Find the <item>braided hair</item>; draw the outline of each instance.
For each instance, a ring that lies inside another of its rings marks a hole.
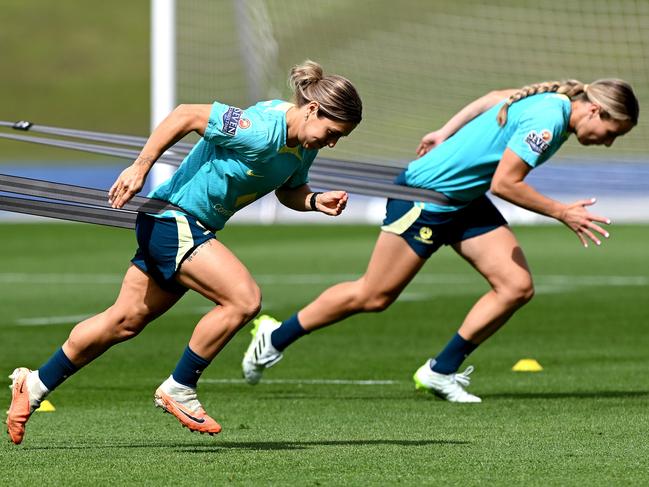
[[[589,84],[585,84],[577,80],[555,81],[548,81],[524,86],[512,94],[501,107],[497,115],[498,124],[503,127],[507,122],[508,109],[514,103],[529,96],[541,93],[552,92],[566,95],[571,101],[578,100],[588,101],[595,103],[601,107],[600,116],[604,118],[610,118],[618,120],[630,120],[635,126],[638,122],[639,110],[639,102],[631,87],[627,82],[617,79],[601,79]]]

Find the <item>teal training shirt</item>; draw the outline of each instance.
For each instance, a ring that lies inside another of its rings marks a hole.
[[[258,103],[244,110],[217,102],[213,103],[208,124],[203,137],[192,149],[173,176],[152,191],[148,196],[171,202],[192,215],[212,231],[220,230],[235,212],[268,193],[282,186],[295,188],[308,182],[308,171],[318,151],[306,149],[301,146],[286,147],[287,128],[286,113],[292,104],[277,99]]]
[[[571,110],[570,100],[566,96],[553,93],[532,95],[510,105],[506,126],[500,128],[495,117],[504,101],[498,104],[469,122],[450,138],[420,158],[411,162],[399,178],[398,182],[409,186],[430,189],[443,193],[452,199],[467,203],[486,193],[489,189],[498,164],[507,147],[533,168],[548,160],[568,138],[568,127]],[[431,203],[422,203],[425,210],[440,212],[457,210],[465,204],[442,206]]]

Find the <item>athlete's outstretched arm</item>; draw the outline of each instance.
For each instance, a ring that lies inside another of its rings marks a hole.
[[[597,245],[602,244],[595,231],[608,239],[609,233],[595,222],[610,223],[608,218],[592,214],[585,207],[595,204],[595,198],[586,199],[567,204],[552,199],[538,192],[523,180],[531,170],[531,167],[527,164],[512,150],[506,149],[498,165],[491,184],[491,192],[495,195],[525,209],[557,219],[574,231],[584,246],[588,247],[587,238]]]
[[[466,124],[501,101],[507,98],[518,90],[512,89],[495,90],[477,99],[466,106],[456,114],[441,128],[425,135],[422,139],[416,151],[418,156],[422,156],[451,136]]]
[[[109,201],[113,208],[120,208],[142,189],[146,176],[157,159],[170,147],[189,133],[193,131],[197,132],[202,136],[209,120],[211,105],[179,105],[152,132],[134,163],[123,171],[109,190]]]
[[[279,201],[286,207],[299,211],[312,211],[311,203],[312,197],[316,210],[330,216],[336,216],[340,215],[347,205],[348,195],[345,191],[331,191],[315,194],[307,184],[293,188],[283,187],[276,190],[275,193]]]

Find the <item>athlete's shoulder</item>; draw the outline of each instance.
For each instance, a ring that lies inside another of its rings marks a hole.
[[[274,123],[285,120],[285,113],[293,104],[280,100],[261,101],[244,109],[233,105],[225,104],[219,101],[214,101],[212,105],[211,118],[222,123],[223,131],[226,132],[234,130],[237,126],[243,128],[249,128],[253,119],[258,122],[262,123]]]
[[[535,95],[528,98],[527,108],[537,111],[541,113],[545,110],[549,110],[553,113],[563,113],[566,107],[570,108],[570,100],[565,94],[549,93],[543,93],[541,94]]]
[[[267,149],[274,151],[278,151],[286,143],[286,133],[287,127],[286,113],[293,105],[282,100],[268,100],[259,102],[245,109],[244,114],[251,129],[255,132],[262,132],[265,139],[268,144]]]
[[[558,126],[562,126],[567,125],[571,109],[570,99],[563,94],[549,93],[538,94],[521,101],[521,114],[520,121],[524,123],[536,121]]]
[[[209,123],[204,138],[209,141],[214,141],[228,146],[243,153],[250,152],[248,156],[276,150],[283,139],[285,123],[285,114],[275,111],[276,115],[267,110],[271,107],[277,105],[277,103],[266,104],[266,102],[261,102],[244,109],[233,105],[227,105],[215,100],[212,107]]]
[[[278,135],[283,133],[286,123],[286,113],[293,105],[287,102],[280,100],[269,100],[259,102],[245,109],[242,114],[246,128],[253,128],[254,131],[258,130],[262,130],[270,136],[274,133]]]
[[[570,111],[570,100],[564,95],[552,93],[547,93],[526,98],[527,103],[522,106],[522,110],[518,119],[517,128],[507,146],[512,149],[524,160],[533,167],[543,162],[557,150],[567,140]]]
[[[253,105],[245,110],[253,110],[266,115],[270,117],[285,117],[286,112],[292,107],[294,106],[293,104],[282,100],[276,99],[272,99],[274,100],[261,101]]]

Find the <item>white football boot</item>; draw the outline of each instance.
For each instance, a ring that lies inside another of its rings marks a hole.
[[[257,384],[261,379],[264,370],[272,366],[282,359],[282,353],[275,349],[271,342],[271,333],[281,325],[282,323],[267,315],[262,315],[253,321],[254,328],[251,332],[253,338],[244,356],[242,363],[242,369],[244,378],[246,382],[252,385]]]
[[[464,388],[469,386],[470,380],[469,375],[473,372],[474,366],[467,367],[464,372],[460,373],[444,374],[437,373],[430,368],[431,358],[415,372],[413,378],[416,389],[428,391],[450,402],[467,403],[479,403],[483,401],[480,398],[467,392]]]

